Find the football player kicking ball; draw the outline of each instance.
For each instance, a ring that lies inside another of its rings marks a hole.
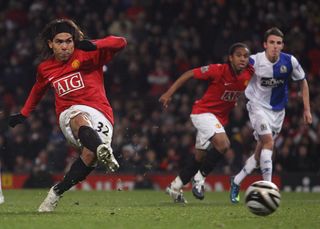
[[[43,96],[50,87],[54,89],[55,97],[56,112],[59,124],[62,131],[68,142],[79,151],[80,157],[74,162],[62,181],[52,187],[45,199],[38,209],[39,212],[50,212],[54,210],[63,193],[68,190],[73,186],[86,178],[95,167],[98,161],[111,171],[115,171],[120,167],[112,152],[111,143],[114,122],[112,109],[106,97],[103,74],[103,65],[107,64],[117,52],[123,49],[126,45],[126,40],[120,37],[110,36],[93,41],[83,40],[83,33],[73,21],[66,19],[58,19],[49,23],[43,30],[40,37],[43,43],[43,54],[44,60],[38,65],[36,81],[25,104],[21,110],[21,113],[9,116],[9,125],[13,127],[24,121],[35,108]]]
[[[264,37],[264,44],[265,51],[251,56],[250,61],[255,69],[255,73],[246,90],[245,94],[248,100],[247,105],[250,121],[254,130],[254,136],[257,141],[257,145],[254,154],[248,158],[243,168],[235,177],[231,177],[231,182],[230,199],[232,203],[238,203],[240,199],[239,195],[240,185],[243,179],[259,166],[262,174],[263,180],[272,181],[272,157],[274,144],[274,140],[282,128],[282,124],[285,116],[285,109],[288,99],[288,83],[290,78],[295,81],[299,82],[302,93],[302,98],[304,106],[303,119],[306,124],[312,124],[312,118],[310,110],[308,83],[305,78],[305,74],[303,70],[295,57],[286,53],[281,52],[284,45],[283,41],[284,35],[279,29],[274,27],[266,31]],[[213,168],[208,166],[206,171],[199,171],[194,178],[195,182],[193,184],[195,191],[200,190],[200,197],[204,197],[203,188],[204,178],[203,174],[208,174]]]
[[[225,132],[224,127],[228,121],[228,117],[230,112],[235,105],[238,97],[245,89],[253,73],[253,68],[249,64],[249,49],[244,43],[235,43],[230,47],[228,59],[230,63],[220,64],[213,64],[190,70],[182,74],[167,91],[160,97],[159,101],[163,104],[164,108],[167,108],[173,94],[188,80],[192,78],[209,81],[209,85],[205,93],[202,98],[194,103],[191,115],[191,120],[197,131],[195,148],[196,150],[195,155],[192,155],[177,177],[173,180],[166,190],[167,194],[169,194],[175,202],[186,202],[183,195],[182,187],[187,184],[199,169],[206,154],[207,149],[211,143],[213,147],[213,152],[210,152],[213,161],[217,162],[223,158],[223,154],[227,151],[230,146],[229,140]]]

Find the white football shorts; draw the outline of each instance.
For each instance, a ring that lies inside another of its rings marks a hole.
[[[225,132],[225,130],[221,123],[219,121],[214,114],[210,113],[204,113],[200,114],[191,114],[190,116],[193,124],[197,130],[196,141],[195,147],[196,149],[205,150],[209,147],[210,143],[210,139],[217,133],[221,133]]]
[[[253,133],[256,140],[259,140],[259,135],[272,134],[273,138],[276,138],[279,133],[280,133],[284,119],[285,115],[285,109],[284,109],[280,111],[274,111],[266,108],[260,105],[261,104],[253,103],[252,101],[248,101],[246,106],[248,111],[249,116],[252,127],[254,129],[254,133]]]
[[[103,143],[111,145],[111,143],[113,132],[113,127],[109,120],[105,117],[103,113],[91,107],[83,105],[73,105],[61,113],[59,119],[59,124],[62,131],[69,144],[73,146],[78,149],[83,148],[79,140],[75,138],[72,132],[70,125],[70,119],[81,113],[85,113],[91,123],[91,127],[96,130],[102,140]]]

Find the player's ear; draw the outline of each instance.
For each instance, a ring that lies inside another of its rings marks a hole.
[[[47,40],[49,41],[47,42],[50,49],[52,49],[53,43],[52,45],[53,42],[51,40]]]
[[[265,50],[267,47],[267,42],[263,42],[263,46]]]

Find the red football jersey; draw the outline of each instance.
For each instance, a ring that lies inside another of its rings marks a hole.
[[[238,97],[245,89],[254,71],[252,66],[250,65],[238,75],[236,75],[229,64],[210,64],[212,65],[205,66],[198,68],[193,69],[194,78],[204,80],[208,80],[209,82],[208,88],[202,98],[196,101],[193,105],[192,114],[211,113],[215,115],[221,123],[223,125],[227,124],[229,118],[229,114],[233,107],[234,107]]]
[[[105,38],[93,41],[97,46],[97,50],[88,52],[77,49],[76,48],[71,58],[66,62],[57,61],[54,57],[48,59],[39,64],[37,71],[36,83],[34,85],[24,106],[21,111],[24,116],[28,116],[35,108],[45,93],[50,87],[54,89],[55,93],[55,104],[57,117],[58,119],[61,112],[73,105],[86,105],[101,111],[113,125],[114,122],[112,109],[106,95],[104,86],[103,65],[109,62],[115,53],[124,48],[127,44],[124,38],[112,36],[109,36]]]

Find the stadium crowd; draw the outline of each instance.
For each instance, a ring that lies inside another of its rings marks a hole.
[[[164,111],[158,101],[159,97],[182,72],[206,64],[225,61],[228,47],[233,43],[239,41],[247,43],[253,53],[262,50],[262,37],[265,30],[272,26],[277,26],[285,32],[285,49],[297,57],[302,64],[309,82],[313,122],[311,126],[303,126],[302,113],[302,103],[297,84],[291,84],[290,98],[282,131],[276,141],[275,173],[288,172],[320,172],[320,35],[320,6],[317,0],[310,0],[303,3],[297,0],[285,1],[266,0],[256,1],[206,0],[198,1],[160,0],[156,1],[140,0],[77,0],[73,1],[21,0],[0,1],[0,147],[2,170],[18,173],[28,173],[41,171],[62,172],[69,166],[76,153],[67,145],[55,122],[54,99],[52,93],[45,97],[37,108],[37,112],[31,115],[24,124],[12,129],[7,126],[6,117],[11,113],[19,112],[34,82],[39,50],[37,35],[45,24],[56,18],[70,18],[76,21],[86,33],[88,37],[102,37],[108,34],[123,36],[128,40],[128,47],[109,65],[105,68],[105,82],[107,93],[114,110],[115,120],[113,147],[120,164],[120,172],[144,173],[149,171],[176,172],[184,162],[187,154],[193,153],[195,129],[189,118],[191,106],[194,100],[202,95],[207,86],[201,82],[193,81],[177,92],[168,110]],[[224,161],[214,172],[233,174],[240,170],[244,162],[254,149],[255,143],[246,110],[244,98],[240,98],[237,106],[232,113],[230,122],[226,129],[232,142],[232,148],[226,153]]]

